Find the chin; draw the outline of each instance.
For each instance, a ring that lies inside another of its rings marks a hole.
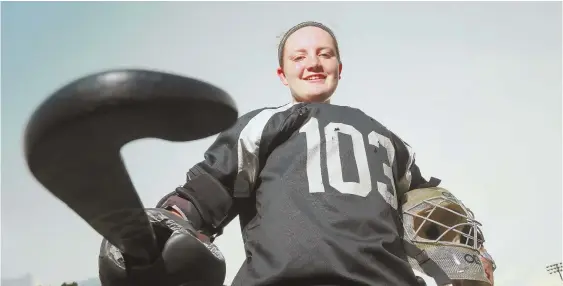
[[[312,100],[316,101],[323,102],[329,99],[332,95],[332,90],[325,88],[321,89],[319,89],[308,91],[310,92],[305,93],[303,97]]]
[[[320,94],[309,94],[296,97],[296,100],[300,102],[325,102],[329,100],[331,96],[323,93]]]

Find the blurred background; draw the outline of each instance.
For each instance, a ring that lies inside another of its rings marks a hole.
[[[44,190],[30,174],[23,159],[22,132],[31,113],[50,93],[69,81],[90,73],[112,68],[144,68],[162,70],[206,80],[228,91],[237,102],[241,114],[257,108],[280,105],[289,101],[289,93],[276,76],[278,38],[290,27],[302,21],[313,20],[323,22],[333,29],[339,41],[343,63],[342,79],[332,103],[357,107],[387,126],[414,147],[423,175],[439,177],[446,187],[472,209],[484,226],[487,248],[497,262],[496,285],[537,286],[562,285],[558,275],[547,273],[545,266],[562,261],[562,231],[561,2],[274,2],[3,2],[1,6],[1,120],[1,270],[2,286],[60,285],[64,282],[77,282],[82,286],[97,285],[97,258],[101,237],[67,207]],[[148,139],[129,143],[122,153],[145,206],[153,206],[165,194],[184,182],[185,172],[200,159],[215,136],[189,143],[173,143]],[[227,284],[232,281],[245,257],[238,223],[236,219],[216,242],[227,259]]]

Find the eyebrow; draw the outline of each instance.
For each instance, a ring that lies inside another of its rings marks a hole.
[[[329,51],[334,52],[334,49],[330,47],[321,47],[317,48],[318,52],[320,50],[331,50]],[[302,48],[300,49],[294,50],[290,53],[306,52],[307,50]]]

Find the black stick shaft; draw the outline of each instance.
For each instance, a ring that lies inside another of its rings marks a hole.
[[[35,147],[33,155],[29,160],[30,169],[36,177],[49,191],[73,210],[111,243],[137,262],[143,264],[151,262],[159,257],[159,252],[154,234],[144,211],[143,205],[132,183],[119,153],[120,147],[110,144],[98,135],[95,128],[87,128],[89,124],[79,123],[70,124],[63,130],[44,139],[41,145]],[[97,118],[99,125],[104,118]]]

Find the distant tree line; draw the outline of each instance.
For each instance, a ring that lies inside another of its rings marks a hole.
[[[78,283],[76,282],[66,283],[66,282],[61,285],[62,286],[78,286]]]

